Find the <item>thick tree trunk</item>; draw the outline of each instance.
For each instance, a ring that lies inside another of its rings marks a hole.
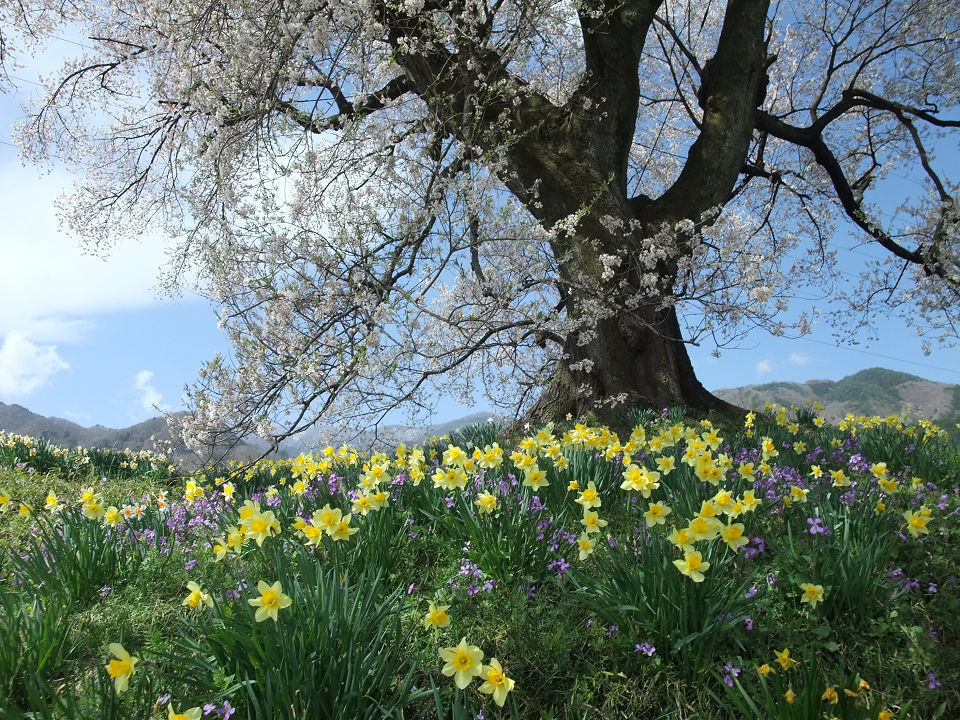
[[[568,413],[576,417],[592,411],[602,415],[635,407],[659,409],[675,405],[683,405],[694,411],[720,410],[737,411],[736,407],[718,398],[705,389],[696,377],[682,338],[676,312],[673,308],[649,312],[642,318],[621,316],[602,321],[598,326],[595,338],[581,347],[572,333],[564,350],[569,357],[559,363],[550,381],[529,413],[531,418],[541,422],[563,419]]]

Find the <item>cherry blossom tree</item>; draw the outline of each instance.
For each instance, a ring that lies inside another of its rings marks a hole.
[[[26,158],[71,164],[81,178],[63,213],[70,226],[99,248],[160,226],[174,240],[166,281],[172,290],[192,283],[215,300],[234,351],[205,365],[190,392],[193,412],[183,426],[194,443],[250,431],[275,439],[323,420],[379,421],[394,406],[427,407],[437,392],[471,394],[484,387],[492,400],[540,419],[626,405],[716,407],[719,403],[696,379],[686,344],[734,342],[753,329],[803,333],[813,318],[788,312],[796,288],[818,286],[841,308],[834,319],[853,332],[879,311],[899,310],[935,342],[956,339],[960,290],[957,188],[934,155],[960,128],[960,6],[953,0],[461,0],[3,0],[0,39],[5,74],[50,37],[71,33],[84,47],[47,82],[21,132]],[[863,264],[860,282],[839,272],[850,234],[885,257]],[[892,178],[905,175],[910,189],[891,205]]]

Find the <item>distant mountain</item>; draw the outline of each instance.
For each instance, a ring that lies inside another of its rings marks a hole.
[[[776,382],[719,390],[714,393],[721,398],[744,408],[759,408],[769,401],[788,407],[792,405],[802,407],[811,401],[817,401],[826,408],[822,414],[828,421],[837,422],[847,414],[874,416],[884,416],[893,413],[906,414],[912,419],[930,419],[945,427],[951,427],[960,420],[960,385],[934,382],[910,374],[879,368],[869,368],[836,381],[824,380],[810,380],[804,383],[788,382]]]
[[[380,426],[375,434],[370,431],[331,433],[324,429],[310,429],[281,442],[280,448],[291,455],[316,450],[330,445],[337,446],[344,443],[356,448],[393,449],[401,442],[410,445],[422,443],[427,437],[447,435],[459,429],[487,421],[491,417],[500,422],[505,422],[504,418],[487,412],[468,415],[432,426],[386,425]]]
[[[43,438],[56,445],[72,448],[79,446],[90,448],[149,450],[156,450],[155,439],[167,443],[171,438],[165,419],[161,417],[152,418],[126,428],[113,429],[98,425],[86,427],[62,418],[41,416],[19,405],[0,403],[0,430],[16,434]],[[476,413],[441,424],[425,427],[398,425],[382,425],[375,436],[368,432],[342,433],[332,436],[321,430],[309,430],[281,443],[279,457],[295,456],[301,452],[344,443],[360,448],[375,447],[379,448],[394,447],[401,442],[409,444],[421,443],[428,436],[448,434],[463,427],[487,421],[490,413]],[[259,457],[269,446],[256,437],[229,448],[217,448],[201,457],[174,443],[175,456],[191,467],[199,466],[211,457],[218,458],[225,455],[225,459],[249,460]]]
[[[172,441],[166,421],[163,417],[155,417],[125,428],[113,429],[98,425],[86,427],[62,418],[41,416],[17,404],[8,405],[0,402],[0,429],[9,433],[43,438],[56,445],[71,448],[79,447],[118,450],[157,450],[156,440],[166,444]],[[229,447],[225,446],[211,449],[209,453],[199,455],[189,451],[178,442],[173,442],[174,455],[189,467],[197,467],[212,458],[247,460],[259,457],[264,449],[257,445],[241,442]]]

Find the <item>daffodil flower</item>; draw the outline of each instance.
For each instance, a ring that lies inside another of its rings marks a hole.
[[[428,611],[424,616],[423,621],[425,628],[439,628],[448,627],[450,620],[446,611],[449,607],[449,605],[436,606],[431,600]]]
[[[702,554],[697,551],[687,551],[683,560],[675,560],[674,564],[683,575],[690,577],[693,581],[698,583],[704,581],[705,577],[703,573],[709,569],[711,563],[702,561]]]
[[[204,592],[198,584],[194,581],[189,581],[186,586],[190,593],[183,601],[182,604],[196,610],[203,604],[210,609],[213,605],[213,601],[208,593]]]
[[[202,716],[202,711],[200,707],[195,707],[178,714],[173,708],[172,703],[168,703],[168,720],[199,720]]]
[[[799,586],[803,592],[803,596],[801,598],[801,603],[808,603],[813,610],[818,603],[822,601],[824,597],[824,589],[822,585],[816,585],[809,583],[803,583]]]
[[[491,658],[489,665],[484,665],[481,670],[480,676],[484,681],[479,688],[480,693],[491,694],[498,707],[503,707],[507,695],[514,687],[515,681],[504,674],[502,667],[497,659]]]
[[[138,658],[129,654],[120,643],[110,643],[109,648],[115,659],[111,659],[106,666],[109,675],[114,681],[115,691],[119,694],[127,690],[130,677],[135,673],[135,667],[138,662]]]
[[[446,663],[441,670],[442,674],[446,676],[453,676],[456,685],[461,690],[467,687],[473,678],[481,675],[482,669],[483,652],[476,646],[468,645],[463,637],[461,641],[457,646],[440,649],[439,654],[441,659]]]
[[[277,622],[278,610],[289,607],[292,603],[291,598],[283,593],[280,581],[274,582],[272,586],[261,580],[258,584],[258,590],[261,594],[259,598],[248,599],[248,604],[258,608],[255,615],[256,622],[260,622],[268,617]]]

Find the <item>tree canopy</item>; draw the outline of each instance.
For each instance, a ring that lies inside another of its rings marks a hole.
[[[946,176],[933,151],[956,138],[960,122],[960,6],[953,0],[584,0],[98,0],[11,0],[2,3],[2,61],[6,74],[34,47],[63,33],[79,34],[84,49],[51,77],[21,131],[27,158],[67,163],[82,173],[65,220],[92,243],[108,246],[153,224],[175,238],[167,279],[170,289],[193,282],[216,302],[234,353],[206,364],[190,392],[194,410],[184,429],[195,442],[250,430],[272,439],[325,419],[376,422],[397,405],[426,406],[437,390],[470,395],[483,385],[494,402],[542,417],[625,403],[715,405],[689,365],[686,342],[732,342],[754,327],[803,333],[813,319],[788,312],[796,288],[818,285],[838,301],[835,320],[853,331],[879,309],[898,309],[936,342],[957,339],[960,275],[956,177]],[[853,282],[839,272],[845,224],[884,255]],[[908,173],[912,187],[891,207],[892,178]]]

